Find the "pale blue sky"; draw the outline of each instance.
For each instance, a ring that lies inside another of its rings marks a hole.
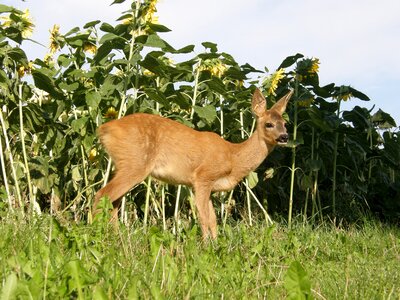
[[[322,1],[318,0],[247,0],[161,0],[158,6],[158,14],[160,23],[170,28],[172,32],[163,34],[163,38],[177,48],[190,44],[195,44],[197,53],[202,51],[201,41],[209,41],[217,43],[220,51],[230,53],[240,64],[249,63],[260,70],[266,67],[272,70],[276,69],[284,58],[299,52],[309,57],[318,57],[320,61],[320,80],[322,85],[334,82],[338,84],[348,84],[365,93],[371,98],[370,102],[354,100],[347,104],[345,108],[356,105],[370,108],[374,105],[391,114],[400,126],[400,101],[397,90],[400,85],[400,1],[396,0],[326,0]],[[47,45],[50,28],[55,24],[61,24],[61,31],[65,32],[75,26],[81,26],[92,19],[113,22],[129,6],[130,0],[123,4],[109,6],[112,1],[100,0],[65,0],[61,1],[47,0],[4,0],[3,4],[16,6],[21,9],[29,8],[36,25],[33,39]],[[43,57],[47,50],[30,43],[25,43],[24,48],[30,58]]]

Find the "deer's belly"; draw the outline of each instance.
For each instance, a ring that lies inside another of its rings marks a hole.
[[[211,190],[216,191],[227,191],[231,190],[237,185],[238,181],[228,176],[227,177],[223,177],[214,182],[213,189]]]

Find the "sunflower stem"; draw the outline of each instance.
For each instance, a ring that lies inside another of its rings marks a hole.
[[[294,101],[294,115],[293,136],[292,156],[291,171],[290,192],[289,203],[288,222],[288,226],[290,230],[292,223],[293,198],[294,192],[294,186],[296,167],[296,150],[297,136],[298,122],[297,107],[297,103],[298,102]],[[296,101],[298,97],[299,81],[296,76],[295,83],[295,95]]]

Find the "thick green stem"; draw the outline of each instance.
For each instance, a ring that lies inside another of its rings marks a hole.
[[[196,101],[198,94],[199,77],[200,73],[200,66],[202,61],[203,60],[199,59],[198,65],[195,77],[194,88],[193,96],[192,101],[192,106],[191,111],[190,118],[192,121],[194,114],[194,109],[196,102]]]
[[[224,119],[223,108],[222,110],[223,106],[223,100],[224,100],[222,95],[220,95],[220,134],[222,138],[224,134]]]
[[[144,218],[143,223],[145,229],[147,227],[147,223],[149,211],[150,194],[151,192],[151,176],[149,176],[147,182],[147,187],[145,203],[145,204]]]
[[[175,234],[179,233],[178,232],[179,218],[179,204],[180,196],[182,187],[180,184],[177,189],[176,198],[175,208],[174,212],[175,226]]]
[[[9,158],[12,174],[13,179],[16,192],[16,196],[18,201],[19,207],[23,209],[21,209],[22,214],[24,214],[21,192],[20,191],[19,182],[17,176],[16,170],[14,165],[14,161],[11,150],[10,144],[7,133],[6,126],[4,120],[2,111],[0,109],[0,120],[2,127],[2,129],[4,136],[6,146],[6,150],[9,154]]]
[[[307,219],[308,203],[310,191],[310,189],[312,188],[308,187],[307,190],[305,202],[303,214],[303,221],[305,222]],[[311,156],[310,154],[311,161],[314,161],[314,151],[315,135],[315,131],[314,127],[312,127],[312,131],[311,150]],[[310,170],[309,174],[309,178],[312,178],[313,170]]]
[[[335,133],[334,147],[333,152],[333,168],[332,181],[333,179],[332,186],[332,210],[334,217],[336,214],[336,191],[337,183],[336,179],[337,171],[337,158],[338,148],[339,132],[337,131]],[[337,117],[337,121],[339,125],[340,105],[341,103],[339,99],[338,101]],[[337,126],[336,130],[338,130],[338,126]]]
[[[3,176],[4,183],[7,195],[9,209],[12,213],[13,210],[12,199],[9,188],[5,165],[4,154],[2,140],[0,137],[0,156],[1,168]]]
[[[288,227],[291,228],[292,218],[293,203],[294,187],[295,176],[296,166],[296,150],[297,136],[298,122],[297,107],[297,103],[298,102],[294,101],[294,115],[293,136],[292,156],[291,171],[290,193],[289,202],[288,223]],[[298,94],[298,81],[296,78],[295,93],[295,97],[297,100]]]
[[[22,84],[20,84],[19,87],[19,106],[20,128],[20,137],[22,149],[24,164],[25,172],[27,177],[29,196],[29,200],[31,204],[31,208],[32,212],[35,212],[39,214],[41,213],[39,205],[36,202],[35,196],[33,190],[28,162],[26,149],[25,144],[25,135],[23,123],[22,98]]]

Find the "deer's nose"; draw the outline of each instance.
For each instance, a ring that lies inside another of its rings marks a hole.
[[[288,139],[288,134],[282,134],[275,140],[279,143],[287,143]]]

